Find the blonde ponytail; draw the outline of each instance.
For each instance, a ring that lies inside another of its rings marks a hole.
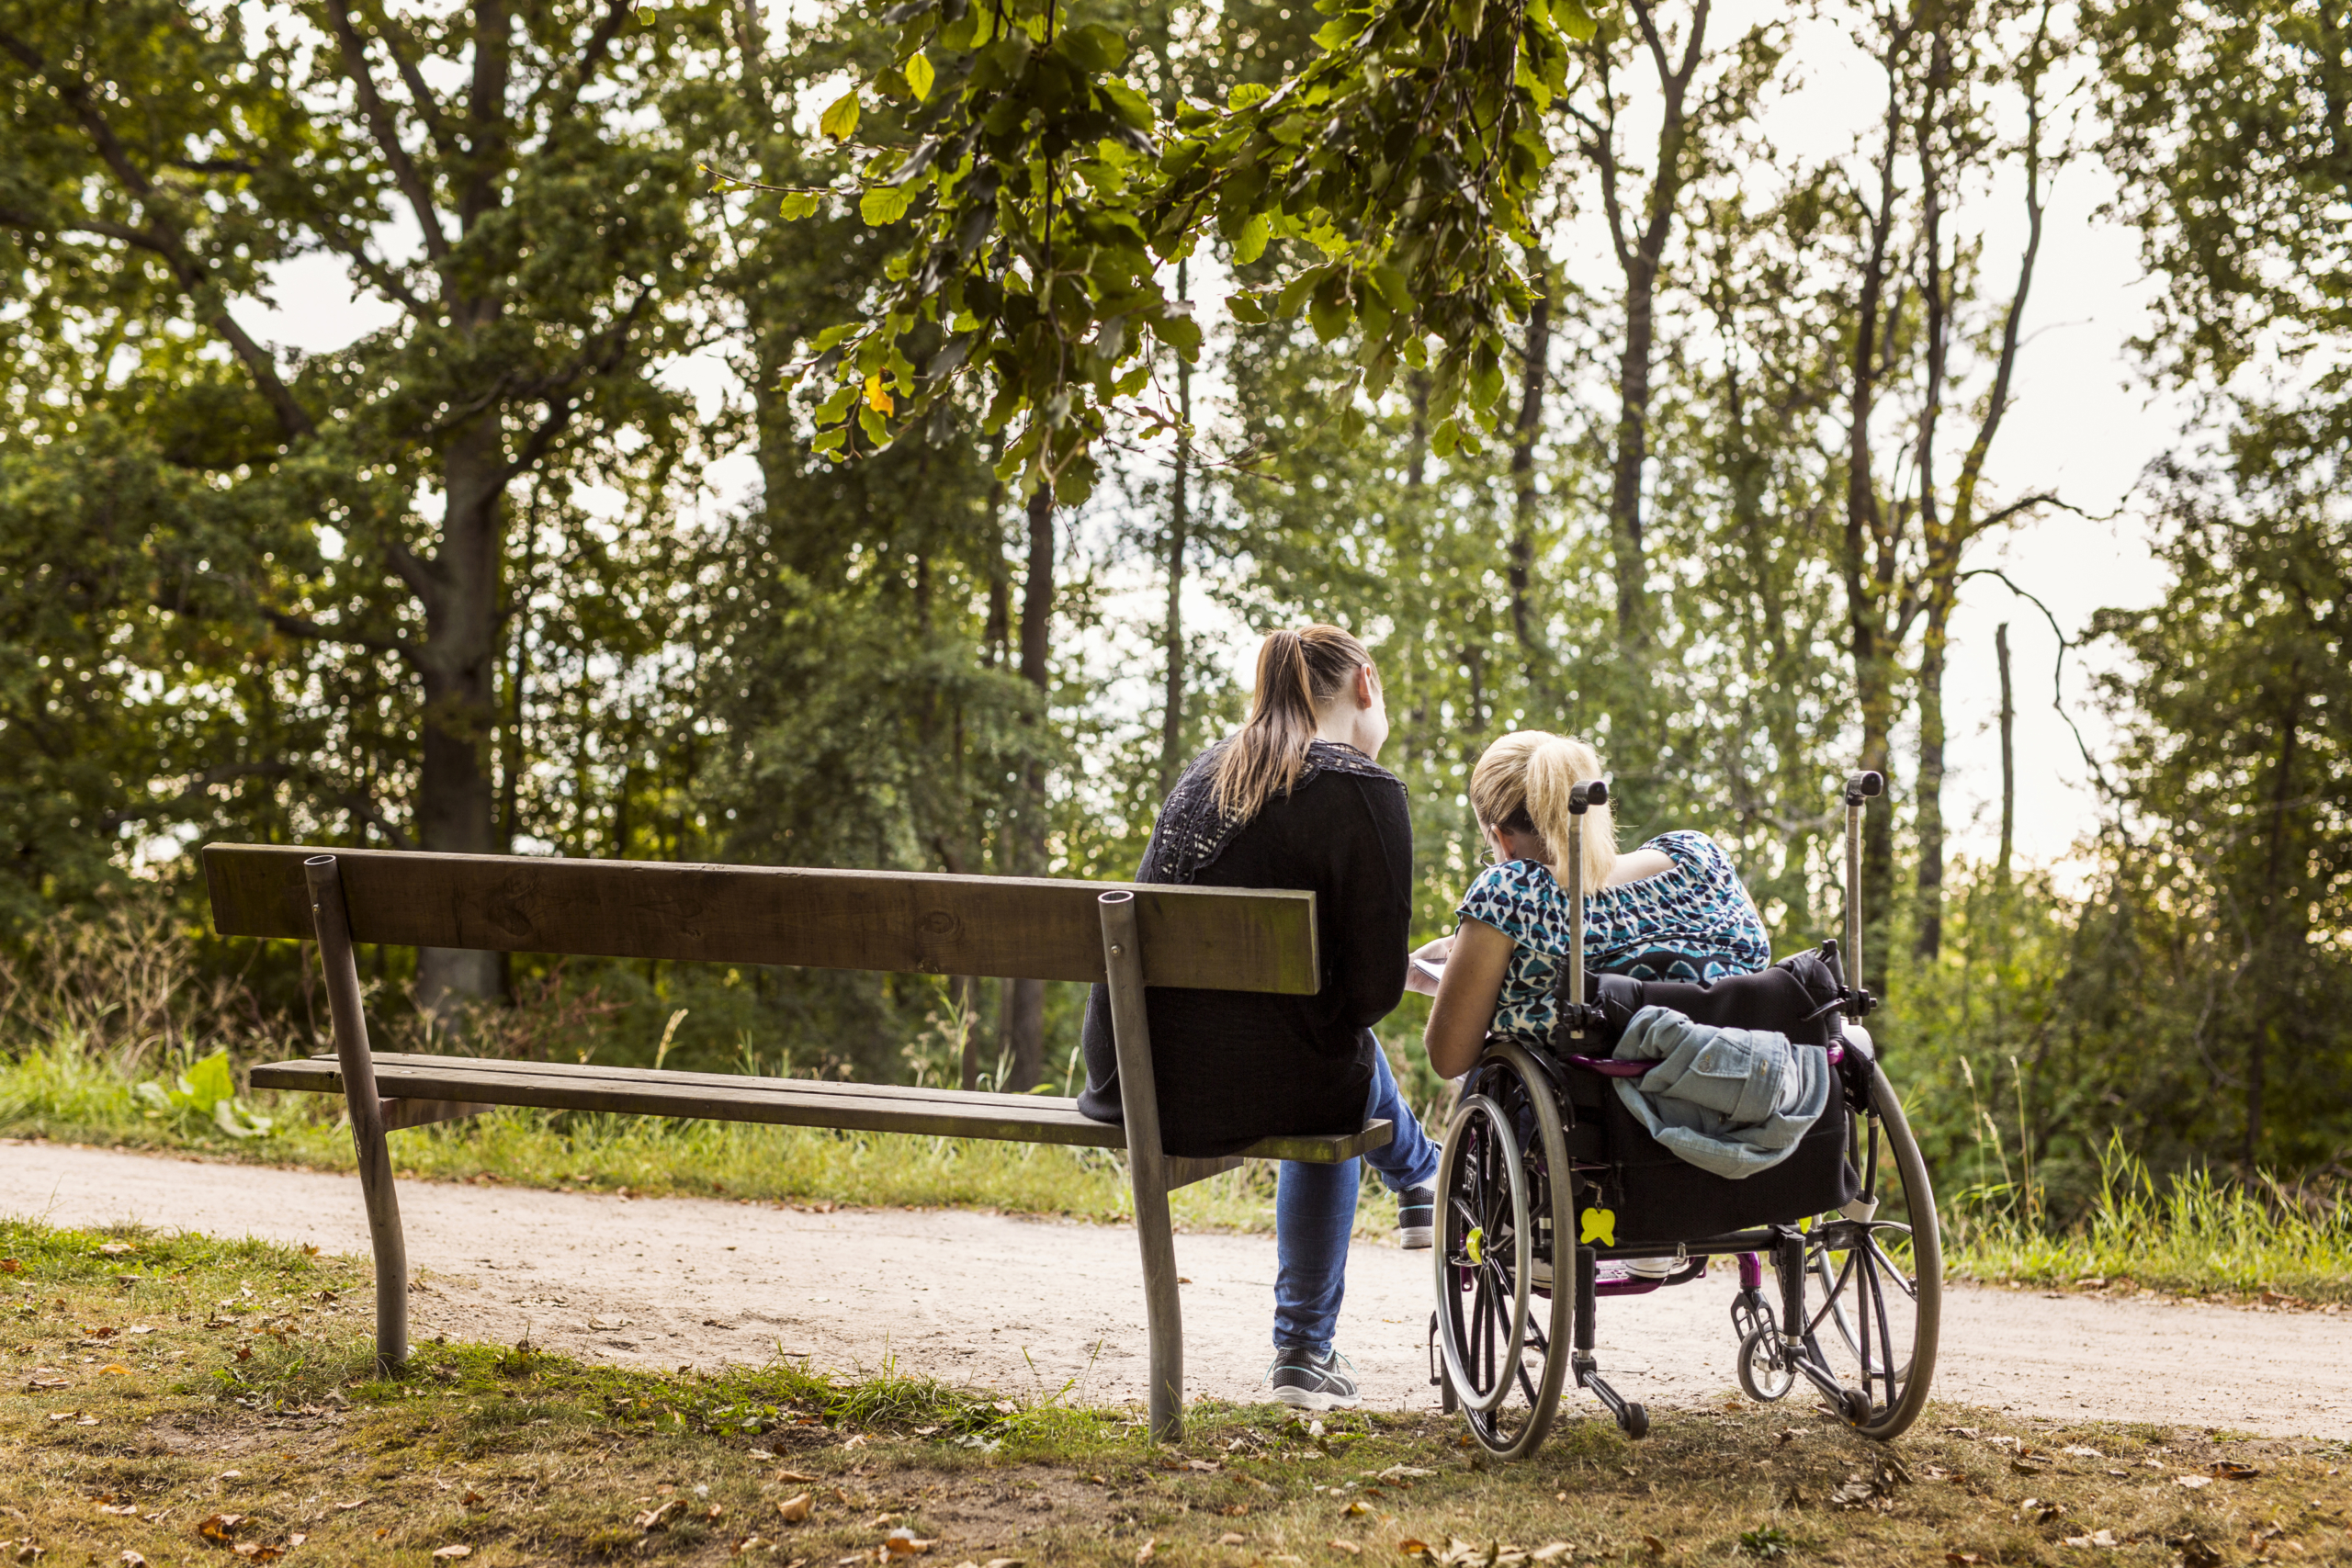
[[[1359,640],[1337,626],[1317,624],[1296,630],[1278,630],[1267,636],[1259,654],[1250,713],[1243,728],[1218,758],[1213,782],[1216,803],[1227,818],[1252,818],[1275,794],[1287,794],[1306,764],[1309,747],[1317,736],[1321,713],[1357,669],[1372,665],[1369,654]]]
[[[1533,831],[1543,836],[1555,874],[1565,886],[1566,878],[1560,860],[1571,840],[1571,790],[1575,784],[1605,777],[1598,752],[1582,741],[1541,731],[1526,730],[1509,733],[1488,746],[1475,767],[1469,791],[1471,806],[1481,825],[1515,831]],[[1607,886],[1618,858],[1613,814],[1610,805],[1592,806],[1583,817],[1583,880],[1588,897]]]

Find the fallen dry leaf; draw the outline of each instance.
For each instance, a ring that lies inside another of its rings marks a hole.
[[[101,1504],[98,1510],[102,1514],[128,1517],[138,1515],[139,1509],[137,1504],[125,1504],[121,1505]]]
[[[477,1492],[469,1489],[461,1499],[461,1506],[471,1507],[482,1506],[486,1500]]]
[[[883,1543],[887,1552],[892,1556],[910,1556],[928,1553],[935,1544],[935,1540],[918,1539],[910,1529],[902,1527],[891,1530]]]
[[[1654,1556],[1664,1556],[1666,1550],[1665,1545],[1661,1540],[1652,1535],[1645,1534],[1641,1538],[1646,1550]]]
[[[305,1543],[308,1538],[305,1532],[294,1532],[288,1536],[288,1548],[300,1546]]]
[[[786,1523],[798,1523],[808,1519],[812,1506],[812,1499],[810,1494],[803,1493],[781,1501],[777,1506],[780,1516]]]
[[[1157,1549],[1157,1538],[1149,1538],[1136,1553],[1136,1561],[1138,1565],[1149,1562],[1155,1557]]]
[[[142,1554],[134,1550],[125,1550],[117,1561],[125,1568],[146,1568],[146,1560]]]
[[[640,1512],[634,1517],[637,1527],[647,1532],[665,1530],[684,1506],[683,1500],[673,1497],[652,1509]]]
[[[470,1556],[473,1549],[469,1545],[453,1543],[437,1549],[431,1554],[434,1559],[452,1561],[465,1558]]]
[[[1972,1565],[1980,1564],[1984,1561],[1980,1553],[1948,1551],[1945,1554],[1945,1562],[1954,1568],[1972,1568]]]
[[[262,1562],[273,1562],[282,1555],[282,1551],[277,1547],[256,1541],[248,1541],[236,1544],[232,1550],[235,1555],[248,1561]]]
[[[1528,1553],[1530,1561],[1537,1562],[1548,1562],[1573,1551],[1573,1544],[1566,1541],[1553,1541]]]
[[[2209,1486],[2211,1483],[2211,1476],[2182,1474],[2175,1477],[2177,1483],[2184,1487],[2194,1489]]]
[[[99,1368],[101,1375],[130,1375],[130,1369],[119,1364],[110,1363]]]
[[[108,1256],[121,1256],[136,1250],[132,1244],[118,1241],[101,1244],[97,1249],[101,1254]]]
[[[2219,1461],[2211,1466],[2211,1474],[2218,1479],[2243,1481],[2255,1479],[2262,1473],[2258,1467],[2229,1461]]]
[[[1330,1548],[1343,1552],[1351,1556],[1361,1555],[1361,1547],[1353,1542],[1335,1538],[1325,1543]]]
[[[1230,1546],[1246,1544],[1246,1537],[1239,1532],[1227,1531],[1219,1539],[1218,1544]]]
[[[813,1483],[818,1478],[789,1469],[782,1469],[775,1472],[772,1479],[780,1483]]]
[[[232,1540],[237,1529],[247,1517],[241,1514],[216,1513],[200,1520],[197,1527],[198,1533],[205,1540],[224,1542]]]

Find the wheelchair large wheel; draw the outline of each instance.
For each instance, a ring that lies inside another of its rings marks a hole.
[[[1807,1348],[1842,1383],[1865,1396],[1842,1414],[1860,1435],[1883,1441],[1900,1435],[1917,1420],[1928,1396],[1939,1343],[1941,1272],[1939,1228],[1928,1176],[1899,1102],[1881,1068],[1874,1067],[1871,1107],[1853,1120],[1854,1159],[1866,1193],[1878,1201],[1819,1217],[1809,1229],[1806,1265],[1809,1287]]]
[[[1497,1041],[1473,1069],[1447,1131],[1437,1180],[1441,1210],[1435,1256],[1439,1341],[1447,1388],[1482,1448],[1500,1458],[1517,1458],[1539,1445],[1555,1418],[1569,1358],[1573,1300],[1573,1235],[1568,1235],[1568,1263],[1555,1265],[1555,1201],[1569,1186],[1568,1167],[1556,1099],[1549,1076],[1521,1047]]]

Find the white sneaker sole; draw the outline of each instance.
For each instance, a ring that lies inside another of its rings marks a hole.
[[[1426,1250],[1433,1247],[1434,1226],[1415,1227],[1400,1227],[1397,1233],[1400,1248],[1407,1250]]]
[[[1272,1391],[1275,1401],[1290,1407],[1316,1413],[1327,1412],[1336,1409],[1354,1409],[1361,1404],[1361,1394],[1345,1396],[1292,1387],[1285,1387]]]

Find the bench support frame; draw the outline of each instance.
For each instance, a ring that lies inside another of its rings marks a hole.
[[[1243,1155],[1208,1157],[1170,1156],[1161,1145],[1136,893],[1120,889],[1101,893],[1097,904],[1123,1107],[1124,1130],[1145,1281],[1149,1345],[1148,1428],[1153,1440],[1173,1444],[1182,1439],[1183,1353],[1182,1319],[1169,1197],[1172,1190],[1240,1167],[1250,1157],[1326,1161],[1347,1157],[1386,1142],[1393,1131],[1385,1122],[1370,1122],[1340,1147],[1314,1148],[1333,1140],[1267,1139]],[[449,1095],[452,1089],[512,1090],[489,1081],[412,1083],[410,1095],[396,1093],[405,1069],[394,1063],[395,1098],[382,1098],[364,1014],[350,914],[337,854],[309,855],[301,861],[302,880],[326,984],[340,1087],[345,1099],[374,1258],[376,1283],[376,1365],[380,1375],[398,1376],[409,1359],[408,1267],[388,1134],[394,1130],[481,1113],[493,1105]],[[328,1089],[315,1074],[293,1072],[315,1064],[294,1063],[272,1088]],[[566,1101],[492,1093],[493,1103],[564,1105]],[[794,1116],[751,1118],[795,1124],[842,1125]],[[641,1114],[708,1114],[707,1111],[661,1108]],[[1014,1136],[1000,1128],[956,1135]]]
[[[408,1358],[408,1268],[388,1135],[388,1102],[379,1097],[344,892],[335,857],[322,854],[303,862],[325,981],[339,1067],[343,1081],[375,1262],[378,1371],[386,1376],[398,1375]]]
[[[1161,1143],[1134,894],[1122,891],[1102,894],[1100,903],[1111,1010],[1139,1247],[1144,1276],[1149,1344],[1148,1431],[1155,1442],[1178,1443],[1182,1439],[1183,1354],[1181,1307],[1168,1196],[1173,1176],[1196,1180],[1224,1162],[1184,1160],[1182,1171],[1172,1171]]]

